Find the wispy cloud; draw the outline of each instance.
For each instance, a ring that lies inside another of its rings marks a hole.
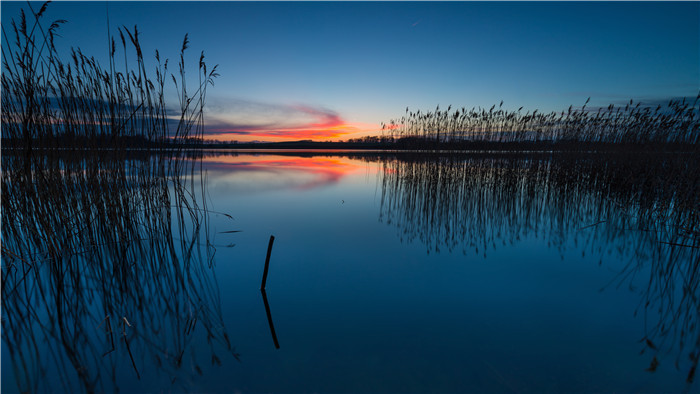
[[[263,103],[239,99],[228,100],[215,100],[208,106],[207,120],[204,132],[205,138],[255,140],[289,140],[310,139],[319,140],[337,138],[342,138],[350,134],[366,131],[378,131],[378,126],[346,121],[340,114],[333,110],[316,106],[301,104],[281,104]]]

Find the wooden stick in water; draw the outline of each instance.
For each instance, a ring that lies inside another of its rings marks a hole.
[[[261,290],[265,290],[267,275],[268,275],[269,263],[271,252],[274,240],[274,236],[272,235],[271,234],[268,246],[264,269],[261,286]]]

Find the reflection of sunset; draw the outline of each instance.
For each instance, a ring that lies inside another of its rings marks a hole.
[[[220,178],[226,178],[228,182],[236,182],[235,178],[244,173],[246,179],[266,180],[270,187],[279,188],[312,189],[318,187],[337,183],[342,178],[359,170],[366,171],[366,164],[356,160],[338,157],[289,157],[280,155],[270,156],[240,155],[242,156],[229,156],[207,157],[202,159],[205,169],[214,172],[214,176]]]

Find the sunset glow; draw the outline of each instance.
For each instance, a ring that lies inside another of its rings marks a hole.
[[[359,136],[380,133],[381,127],[377,124],[348,121],[334,110],[306,105],[296,104],[290,105],[247,102],[239,100],[232,103],[221,103],[215,106],[215,110],[211,113],[204,131],[204,138],[208,140],[237,141],[243,142],[256,141],[285,141],[308,140],[322,141],[354,138]],[[225,109],[232,105],[240,110],[230,113]]]
[[[358,123],[340,123],[332,125],[315,124],[303,125],[293,128],[250,129],[224,130],[219,130],[215,133],[205,134],[204,138],[208,140],[237,141],[245,142],[248,141],[281,141],[312,140],[317,141],[332,140],[353,138],[364,135],[377,134],[381,128],[377,125]]]

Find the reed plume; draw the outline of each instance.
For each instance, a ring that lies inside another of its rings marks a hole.
[[[129,147],[161,147],[165,142],[201,138],[206,91],[218,75],[216,66],[208,70],[203,52],[198,65],[195,90],[193,95],[186,90],[185,53],[188,47],[188,36],[184,38],[178,61],[178,75],[170,73],[167,59],[162,60],[159,52],[155,51],[155,81],[151,78],[146,66],[138,28],[118,27],[120,48],[114,37],[110,37],[108,67],[104,67],[93,57],[83,53],[80,48],[72,48],[66,59],[56,50],[55,43],[60,27],[66,21],[61,19],[46,24],[43,17],[48,3],[44,3],[37,13],[29,3],[30,16],[21,11],[19,22],[13,19],[10,32],[7,26],[2,26],[2,130],[3,148],[23,149],[28,155],[35,149],[102,149],[122,150]],[[166,104],[165,85],[170,78],[178,92],[179,107],[174,115]],[[123,67],[116,64],[120,54],[123,59]]]
[[[581,108],[569,107],[567,111],[544,113],[537,110],[523,113],[521,107],[516,111],[503,110],[503,101],[497,108],[495,104],[487,110],[482,107],[440,110],[439,106],[433,111],[411,111],[407,107],[405,115],[382,125],[383,136],[396,141],[399,147],[418,149],[475,149],[504,148],[518,150],[534,148],[557,148],[573,150],[625,149],[637,147],[657,149],[661,147],[667,149],[696,150],[700,139],[700,92],[692,103],[684,99],[670,100],[667,106],[648,107],[632,100],[623,107],[613,105],[595,110],[587,109],[590,97]]]

